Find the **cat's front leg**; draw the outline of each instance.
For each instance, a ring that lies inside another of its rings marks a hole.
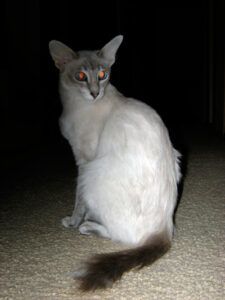
[[[80,224],[81,224],[84,219],[86,212],[86,208],[82,200],[82,199],[77,196],[76,195],[76,200],[74,209],[72,215],[73,216],[68,216],[63,218],[61,221],[63,226],[67,228],[70,227],[78,228]]]

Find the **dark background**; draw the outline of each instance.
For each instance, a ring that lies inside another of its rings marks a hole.
[[[58,120],[61,110],[61,106],[58,94],[58,73],[52,61],[48,51],[48,42],[52,39],[57,39],[68,45],[75,50],[88,49],[98,49],[119,33],[124,35],[124,41],[119,50],[117,60],[112,73],[112,82],[124,95],[135,97],[146,102],[156,109],[162,117],[168,127],[175,144],[182,144],[183,129],[192,129],[200,125],[212,127],[221,137],[224,133],[224,17],[225,13],[224,1],[196,1],[196,5],[162,6],[150,7],[148,1],[56,1],[52,2],[36,0],[30,1],[7,1],[4,6],[5,18],[2,22],[3,36],[1,46],[0,77],[1,140],[1,149],[3,161],[3,167],[8,168],[14,166],[15,161],[19,161],[21,156],[23,161],[28,161],[31,153],[44,153],[46,149],[56,150],[67,146],[59,132]],[[67,155],[72,155],[68,149]]]

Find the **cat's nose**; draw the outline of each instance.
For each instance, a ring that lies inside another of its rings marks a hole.
[[[94,99],[97,98],[98,94],[99,96],[99,91],[91,91],[90,93],[93,97]]]

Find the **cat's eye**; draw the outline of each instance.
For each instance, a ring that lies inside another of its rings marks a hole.
[[[104,70],[100,70],[102,71],[99,71],[98,75],[98,79],[101,80],[103,80],[107,78],[108,76],[108,72]]]
[[[81,71],[75,74],[75,78],[80,81],[87,81],[87,75],[83,72]]]

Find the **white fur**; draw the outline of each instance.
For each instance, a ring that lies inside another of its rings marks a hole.
[[[60,120],[60,125],[62,133],[69,141],[73,150],[79,170],[78,187],[78,193],[87,208],[89,214],[96,220],[103,225],[109,237],[113,240],[136,245],[142,243],[154,233],[166,229],[172,238],[173,229],[173,214],[177,196],[177,183],[180,179],[179,162],[179,153],[172,147],[167,130],[157,113],[151,108],[145,104],[136,100],[125,98],[110,84],[106,87],[104,97],[94,102],[88,101],[76,95],[73,89],[64,85],[62,80],[61,92],[64,110]]]

